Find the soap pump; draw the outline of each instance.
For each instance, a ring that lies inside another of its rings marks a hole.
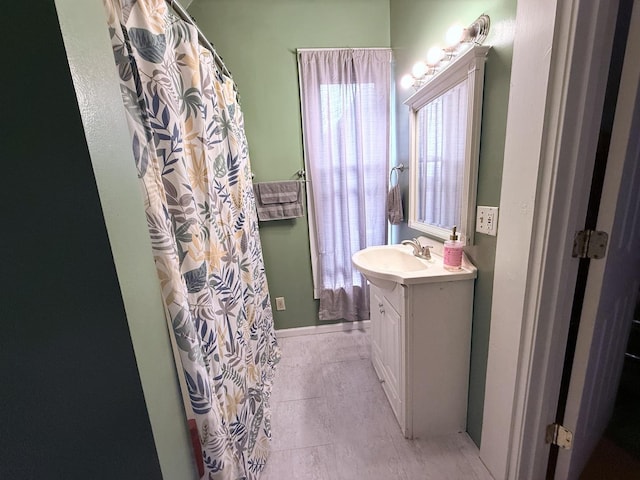
[[[452,230],[452,234],[450,235],[450,239],[444,242],[443,259],[444,268],[451,271],[456,271],[461,269],[463,252],[463,242],[458,239],[457,228],[455,225]]]

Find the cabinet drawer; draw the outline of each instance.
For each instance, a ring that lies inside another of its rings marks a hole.
[[[400,284],[396,283],[392,289],[376,289],[384,296],[388,302],[399,315],[402,315],[404,310],[403,306],[404,302],[404,287]]]

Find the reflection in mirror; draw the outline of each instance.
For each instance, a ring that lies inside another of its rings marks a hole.
[[[453,226],[457,226],[466,245],[472,244],[475,218],[477,173],[479,150],[483,83],[485,58],[490,47],[473,45],[456,57],[429,79],[405,102],[410,108],[411,149],[410,167],[409,226],[440,240],[448,240]]]
[[[467,82],[464,81],[433,100],[418,111],[416,125],[416,147],[418,184],[422,187],[418,191],[416,197],[417,204],[416,221],[450,230],[454,226],[460,225],[462,190],[464,175],[465,132],[467,109]]]

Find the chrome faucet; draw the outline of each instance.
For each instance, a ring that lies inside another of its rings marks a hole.
[[[417,238],[414,238],[410,240],[404,240],[400,243],[403,245],[411,245],[413,248],[413,252],[414,256],[427,260],[431,260],[431,256],[430,249],[433,247],[430,245],[421,245]]]

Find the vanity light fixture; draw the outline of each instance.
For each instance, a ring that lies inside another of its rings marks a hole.
[[[438,46],[433,46],[435,47],[431,47],[427,53],[427,64],[434,68],[443,60],[445,56],[445,50]]]
[[[487,37],[490,26],[490,19],[488,15],[483,14],[472,23],[468,27],[464,28],[458,24],[451,26],[447,31],[445,37],[445,47],[435,46],[431,47],[427,53],[426,57],[426,61],[419,61],[414,64],[411,74],[407,74],[402,77],[400,83],[402,88],[405,89],[412,87],[417,90],[432,76],[443,67],[444,63],[449,61],[472,45],[481,45]]]
[[[414,86],[415,80],[416,80],[412,75],[408,74],[407,74],[402,77],[400,82],[401,86],[403,89],[407,89],[413,86]]]
[[[414,64],[414,65],[412,69],[412,75],[414,78],[418,78],[422,77],[426,74],[428,70],[428,66],[423,61],[419,61]]]
[[[445,39],[446,49],[451,50],[456,49],[458,45],[464,37],[465,28],[458,24],[453,24],[447,31],[445,35]]]
[[[465,28],[464,36],[462,41],[468,43],[473,43],[479,45],[483,44],[484,40],[486,39],[489,32],[490,24],[490,19],[488,15],[484,14],[477,18],[466,30]]]

